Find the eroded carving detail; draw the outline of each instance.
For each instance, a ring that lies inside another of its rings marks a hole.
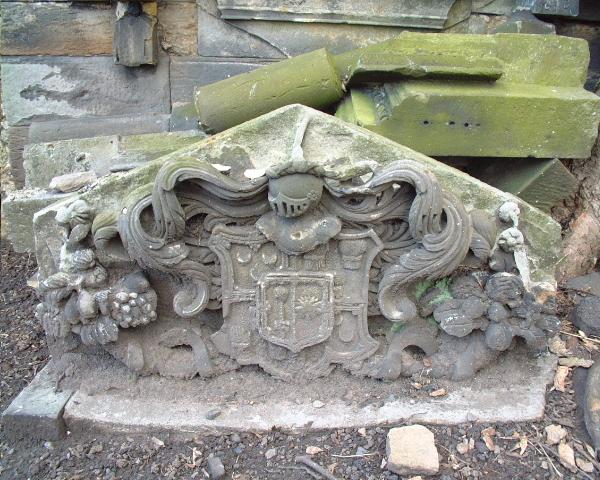
[[[80,199],[58,213],[57,220],[65,228],[65,241],[60,257],[60,271],[39,283],[43,300],[38,312],[50,336],[78,333],[85,344],[98,343],[138,373],[159,373],[184,378],[216,375],[243,365],[259,365],[270,374],[289,381],[325,376],[337,365],[352,373],[390,380],[422,371],[457,379],[467,377],[513,345],[515,336],[524,338],[533,353],[540,353],[558,325],[549,302],[544,303],[528,278],[524,238],[518,227],[518,207],[506,203],[498,209],[498,221],[482,211],[467,212],[460,201],[443,191],[434,176],[414,161],[400,160],[383,165],[357,161],[351,176],[338,174],[336,169],[304,157],[302,144],[310,119],[302,120],[288,161],[248,173],[248,177],[191,156],[164,162],[153,182],[127,194],[118,211],[96,212]],[[369,331],[369,317],[378,317],[389,325],[389,335]],[[468,273],[458,269],[470,250],[477,265]],[[409,347],[422,349],[423,358],[410,354]],[[497,235],[497,225],[513,223]]]

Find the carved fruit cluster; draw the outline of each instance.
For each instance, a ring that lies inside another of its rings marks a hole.
[[[122,328],[136,327],[142,325],[146,325],[153,321],[157,318],[156,308],[157,302],[157,296],[155,291],[151,289],[148,281],[141,272],[135,272],[122,279],[114,289],[110,296],[110,315],[118,324]]]
[[[547,300],[543,303],[537,300],[535,291],[531,292],[526,290],[520,277],[516,275],[503,272],[490,275],[485,272],[475,272],[453,280],[446,295],[434,292],[427,292],[420,303],[421,315],[431,313],[441,329],[452,336],[463,337],[478,329],[484,332],[486,346],[492,350],[503,351],[510,347],[515,337],[519,337],[525,340],[530,351],[536,354],[545,350],[547,337],[555,334],[559,326],[559,320],[554,314],[555,306],[553,300]]]

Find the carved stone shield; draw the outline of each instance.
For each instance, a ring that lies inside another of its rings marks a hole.
[[[257,300],[259,323],[259,333],[267,341],[287,348],[291,351],[296,353],[307,347],[317,344],[327,339],[331,334],[334,324],[334,297],[333,293],[334,277],[332,273],[306,272],[285,273],[281,272],[267,273],[258,281]]]
[[[222,272],[222,301],[224,320],[222,328],[211,337],[218,350],[233,357],[241,364],[258,364],[273,375],[283,378],[320,376],[328,373],[336,363],[350,365],[371,355],[380,346],[368,333],[367,318],[369,270],[372,262],[382,245],[374,231],[342,232],[308,252],[296,255],[286,254],[254,227],[231,227],[220,225],[214,229],[209,244],[220,260]]]

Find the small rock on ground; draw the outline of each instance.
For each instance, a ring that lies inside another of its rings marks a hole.
[[[211,480],[215,480],[223,478],[225,474],[225,469],[223,464],[220,458],[215,456],[213,456],[208,458],[207,462],[208,472]]]
[[[574,325],[588,335],[600,336],[600,297],[594,296],[589,296],[583,299],[573,308],[571,315],[571,320]]]
[[[409,426],[393,428],[388,432],[386,445],[387,463],[387,468],[394,473],[401,475],[434,475],[438,473],[439,469],[439,457],[437,449],[435,445],[433,432],[421,425],[411,425]]]

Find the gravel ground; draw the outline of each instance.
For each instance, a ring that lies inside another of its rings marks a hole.
[[[208,478],[208,457],[219,456],[224,465],[227,479],[298,479],[325,478],[295,461],[296,456],[312,453],[312,460],[327,469],[336,479],[398,479],[385,469],[385,428],[345,429],[295,435],[274,431],[267,434],[249,434],[197,437],[187,441],[175,440],[163,435],[149,436],[95,435],[91,432],[89,437],[71,437],[56,443],[28,440],[12,443],[0,428],[0,479],[9,479],[169,479]],[[564,391],[549,389],[545,416],[540,422],[493,425],[467,424],[452,427],[432,426],[441,464],[439,479],[589,479],[600,478],[600,464],[593,458],[578,406],[586,373],[584,368],[575,368],[569,375]],[[25,284],[36,267],[31,256],[13,254],[5,243],[0,245],[1,264],[0,295],[0,407],[4,408],[45,364],[48,356],[42,329],[34,319],[35,294]],[[544,429],[549,424],[566,429],[565,445],[573,449],[579,468],[563,466],[557,445],[550,445]],[[562,335],[561,346],[569,350],[569,355],[587,359],[599,356],[594,344],[572,336]],[[574,333],[570,324],[563,327]],[[569,305],[566,301],[562,307],[566,311]]]

